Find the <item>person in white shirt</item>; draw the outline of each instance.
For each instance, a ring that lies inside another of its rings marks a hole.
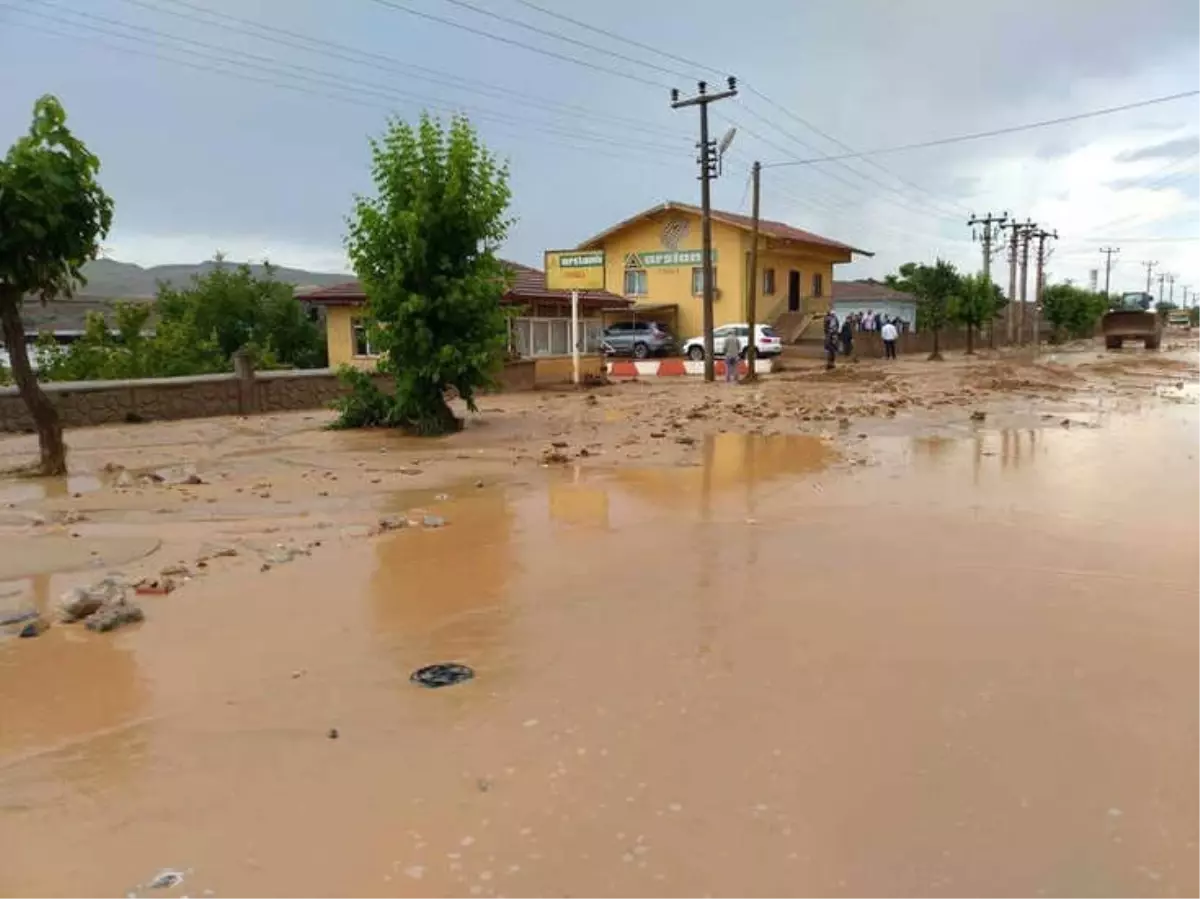
[[[886,359],[896,359],[896,343],[898,336],[898,332],[896,326],[891,320],[882,325],[880,333],[884,346]]]

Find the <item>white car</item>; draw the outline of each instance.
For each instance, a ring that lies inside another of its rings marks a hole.
[[[740,356],[745,356],[749,340],[749,325],[745,323],[735,323],[714,328],[713,335],[714,350],[718,358],[723,355],[724,340],[731,330],[735,332],[740,344]],[[782,341],[771,326],[760,324],[755,326],[756,334],[756,352],[758,357],[768,357],[778,355],[782,352]],[[688,340],[682,345],[682,353],[691,360],[698,361],[704,359],[704,339],[702,335]]]

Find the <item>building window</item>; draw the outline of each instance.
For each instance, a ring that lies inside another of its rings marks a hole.
[[[812,278],[812,297],[823,297],[823,275],[820,273],[815,273]]]
[[[695,296],[703,296],[703,267],[692,267],[692,294]],[[717,266],[712,266],[712,280],[715,292],[717,282]]]
[[[764,296],[769,296],[774,294],[776,289],[775,282],[775,271],[772,267],[763,270],[763,286],[762,291]]]
[[[624,294],[627,296],[644,296],[648,295],[647,279],[647,273],[645,270],[633,269],[627,269],[624,273]]]
[[[365,319],[359,318],[353,318],[352,323],[354,357],[368,357],[378,355],[369,337],[369,327]]]

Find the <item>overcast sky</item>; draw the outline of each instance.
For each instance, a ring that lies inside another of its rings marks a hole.
[[[713,186],[715,207],[749,212],[748,165],[904,144],[1045,120],[1195,89],[1200,81],[1200,25],[1197,0],[1006,0],[757,0],[753,3],[535,0],[537,4],[673,55],[666,57],[578,27],[512,0],[460,1],[588,45],[574,44],[438,0],[0,0],[0,150],[26,128],[35,97],[50,91],[64,100],[72,127],[103,160],[102,182],[116,202],[115,226],[105,246],[113,258],[145,264],[200,261],[215,252],[319,270],[347,270],[342,241],[354,192],[369,190],[367,137],[382,132],[388,114],[414,119],[421,109],[466,111],[491,147],[510,161],[516,222],[504,254],[537,265],[544,249],[573,245],[622,218],[666,199],[699,202],[693,151],[698,113],[669,108],[669,86],[690,92],[707,73],[679,59],[696,60],[742,79],[742,96],[712,106],[714,133],[740,125],[723,177]],[[1086,283],[1106,243],[1118,246],[1112,289],[1139,289],[1149,259],[1184,283],[1200,288],[1197,97],[999,137],[850,161],[764,169],[763,214],[876,252],[876,256],[839,269],[838,278],[885,275],[903,261],[944,256],[972,271],[981,265],[966,216],[1006,210],[1059,231],[1050,277]],[[593,63],[602,72],[496,40],[495,35]],[[405,11],[404,7],[475,28],[480,35]],[[596,52],[592,46],[651,63],[668,73]],[[840,141],[832,144],[799,119]]]

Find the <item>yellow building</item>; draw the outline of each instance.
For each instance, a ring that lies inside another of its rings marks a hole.
[[[668,201],[620,222],[579,245],[579,249],[604,249],[607,262],[606,281],[610,290],[633,301],[636,313],[657,314],[676,329],[676,337],[684,340],[703,333],[701,209],[688,204]],[[830,307],[834,265],[851,262],[854,254],[873,255],[866,251],[776,221],[759,220],[757,321],[767,323],[786,322],[799,328],[808,315],[825,312]],[[714,325],[746,321],[752,220],[746,216],[715,210],[711,211],[714,278]]]

